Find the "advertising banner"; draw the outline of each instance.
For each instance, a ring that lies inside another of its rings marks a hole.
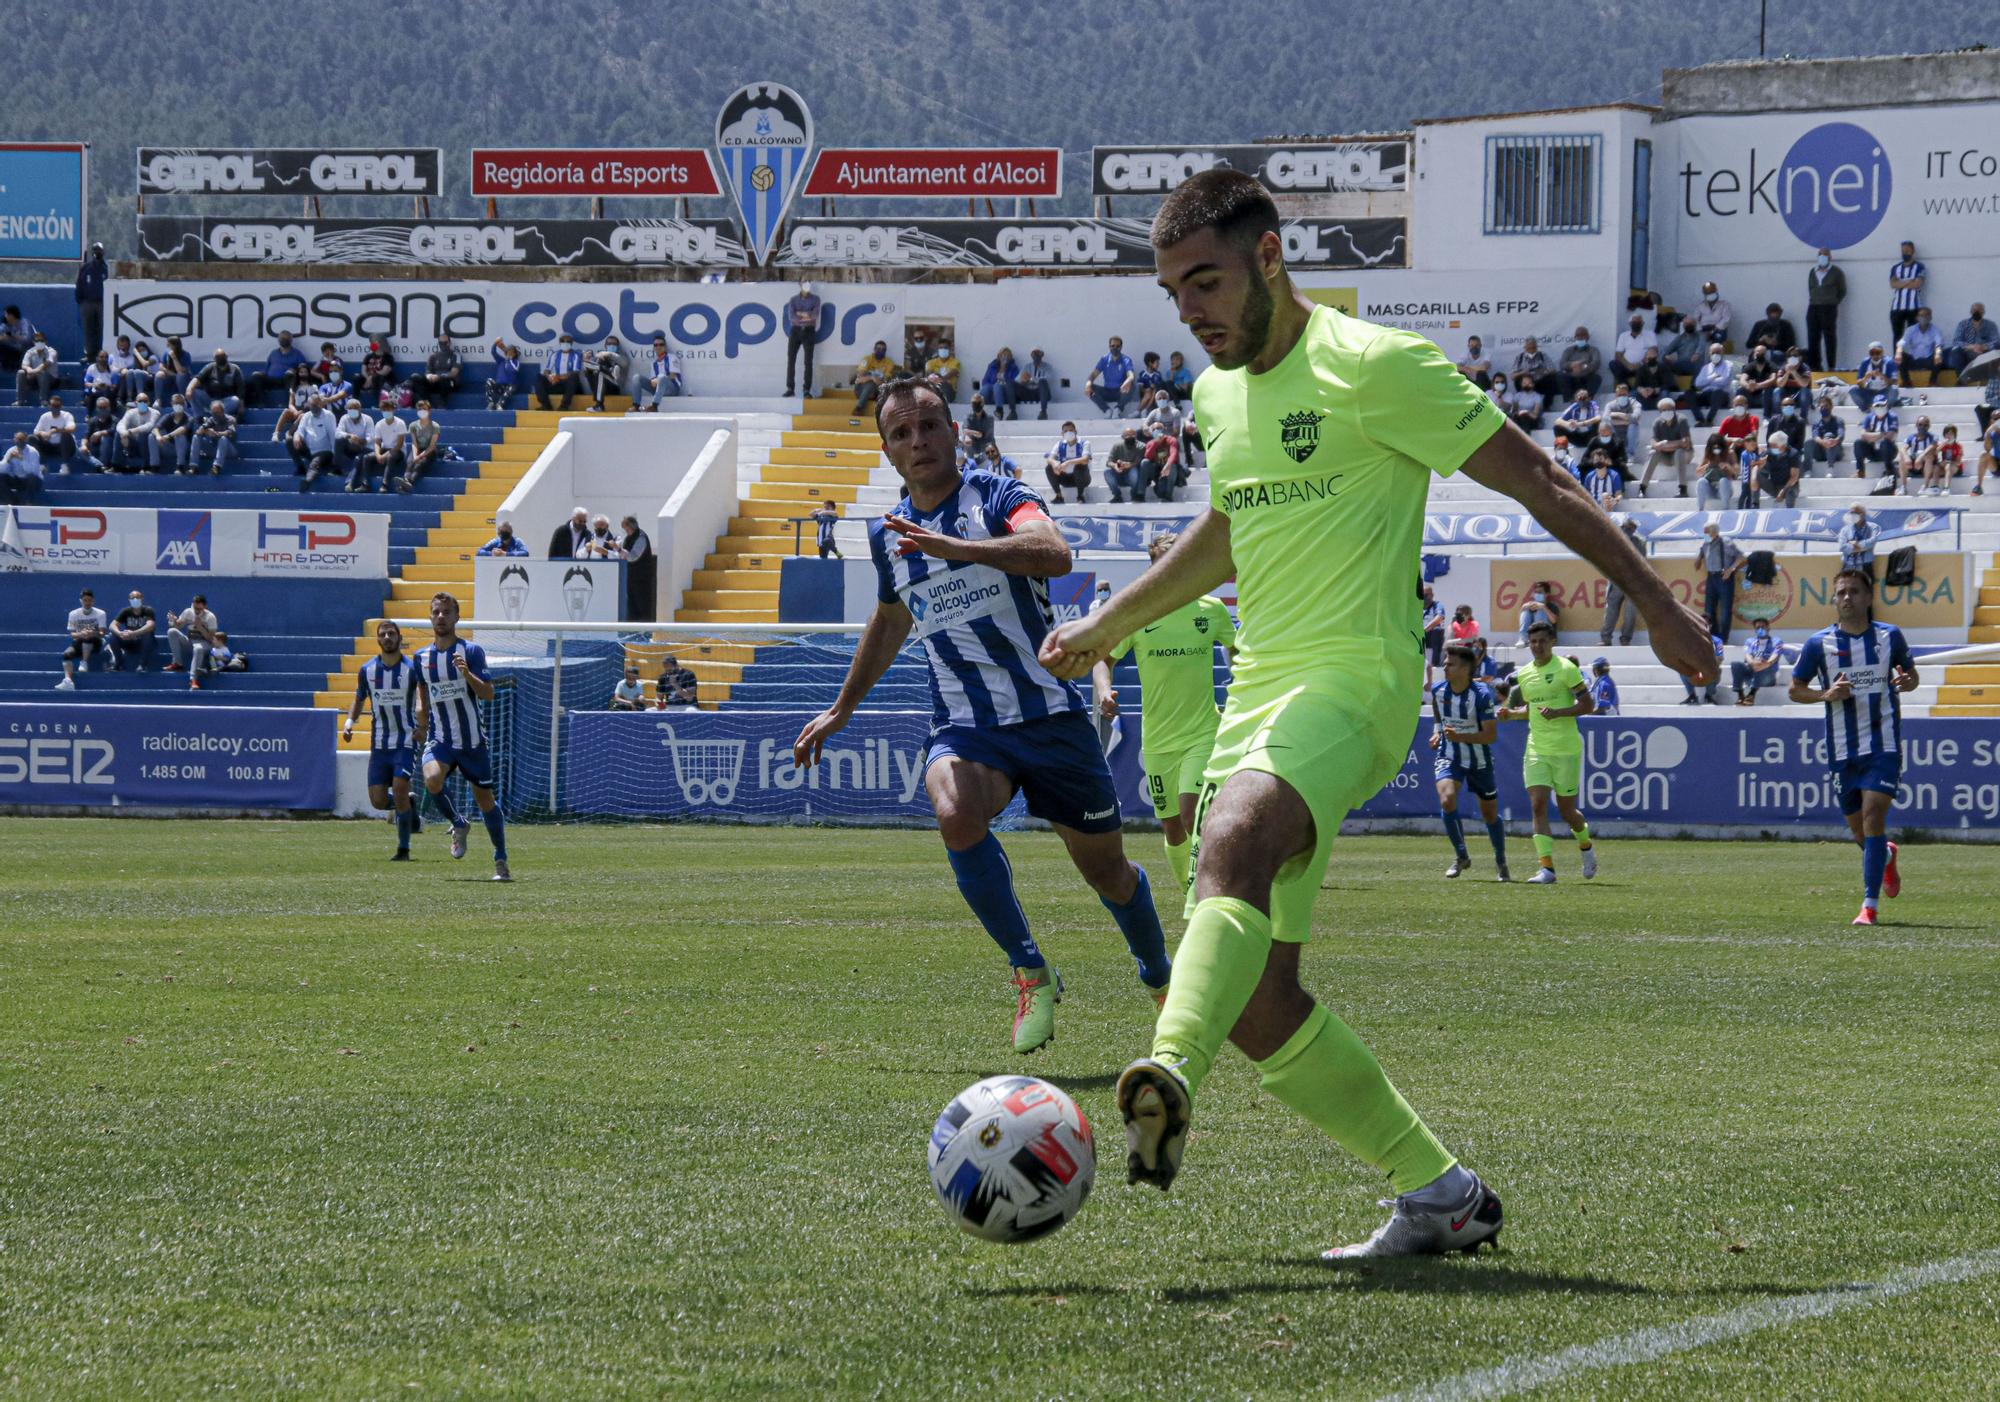
[[[1734,619],[1744,630],[1760,619],[1790,642],[1835,622],[1831,583],[1840,566],[1837,553],[1775,556],[1776,578],[1762,585],[1739,573],[1734,600]],[[1529,557],[1493,559],[1490,563],[1490,618],[1492,631],[1506,634],[1537,583],[1544,584],[1563,612],[1563,631],[1596,632],[1609,586],[1591,565],[1573,558]],[[1903,628],[1963,628],[1969,621],[1964,590],[1964,555],[1944,552],[1919,554],[1915,579],[1908,585],[1877,584],[1875,617]],[[1652,560],[1678,600],[1701,611],[1706,601],[1706,578],[1693,555]]]
[[[1081,268],[1150,273],[1154,266],[1149,220],[1078,218],[993,219],[989,218],[858,219],[803,219],[792,222],[776,260],[777,266],[836,266],[926,268],[993,268],[1016,267]],[[1286,220],[1281,230],[1288,265],[1295,268],[1349,269],[1404,266],[1407,262],[1407,220],[1396,218]]]
[[[219,217],[145,214],[138,217],[138,256],[149,261],[314,265],[378,264],[453,267],[593,267],[648,266],[744,267],[743,247],[732,222],[724,220],[636,219],[632,220],[548,219],[507,220],[330,219],[252,220]]]
[[[708,151],[695,148],[474,148],[469,152],[470,194],[482,197],[547,196],[618,197],[688,197],[720,195],[721,189]]]
[[[1787,256],[1806,261],[1821,245],[1847,257],[1896,262],[1901,239],[1916,239],[1919,258],[1991,256],[2000,201],[2000,103],[1857,110],[1834,117],[1823,112],[1687,117],[1673,123],[1679,142],[1679,168],[1671,172],[1681,264],[1762,263]]]
[[[79,262],[87,247],[88,145],[80,143],[32,143],[0,142],[0,260]]]
[[[802,193],[808,196],[862,196],[908,198],[986,198],[1058,197],[1062,190],[1062,153],[1059,148],[977,149],[829,148],[820,151]]]
[[[1742,542],[1836,541],[1845,521],[1845,508],[1829,510],[1775,508],[1750,511],[1642,511],[1613,513],[1615,519],[1637,521],[1640,535],[1651,542],[1698,541],[1711,521],[1728,538]],[[1425,514],[1423,545],[1500,544],[1552,541],[1553,537],[1537,520],[1522,514],[1435,511]],[[1881,532],[1884,543],[1904,538],[1952,532],[1955,519],[1953,511],[1942,508],[1883,508],[1873,511],[1869,519]]]
[[[1317,194],[1351,192],[1403,192],[1409,189],[1410,139],[1397,137],[1348,142],[1189,146],[1175,145],[1134,145],[1094,146],[1092,152],[1092,195],[1099,196],[1127,194],[1166,194],[1194,174],[1217,168],[1235,169],[1253,176],[1275,194]]]
[[[86,706],[0,703],[0,805],[150,806],[330,811],[334,801],[336,715],[332,710],[231,707]]]
[[[387,576],[389,517],[387,512],[205,510],[198,508],[49,507],[26,505],[14,508],[19,539],[30,571],[271,578],[380,579]]]
[[[622,618],[625,595],[623,562],[496,557],[474,557],[474,616],[485,621],[529,621],[616,622]]]
[[[442,195],[441,156],[439,148],[176,148],[140,147],[136,153],[138,194],[379,194]]]

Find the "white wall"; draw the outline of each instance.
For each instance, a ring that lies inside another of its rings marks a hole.
[[[737,479],[738,439],[731,420],[706,420],[713,426],[708,439],[656,515],[652,537],[658,558],[656,585],[656,617],[670,620],[685,591],[692,587],[694,570],[700,569],[740,503]]]

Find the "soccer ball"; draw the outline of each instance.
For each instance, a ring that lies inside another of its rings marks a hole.
[[[1079,1211],[1094,1181],[1096,1159],[1091,1127],[1074,1101],[1060,1089],[1033,1076],[1005,1075],[982,1079],[955,1097],[939,1115],[930,1138],[928,1157],[931,1180],[941,1204],[965,1232],[989,1241],[1016,1244],[1049,1234],[1068,1222]]]

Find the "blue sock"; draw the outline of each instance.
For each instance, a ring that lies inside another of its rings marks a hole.
[[[1876,902],[1879,898],[1888,859],[1888,839],[1884,836],[1865,836],[1862,843],[1864,886],[1865,898],[1871,903]]]
[[[1014,890],[1012,872],[1002,846],[990,832],[980,843],[965,851],[946,851],[962,895],[988,934],[1007,956],[1011,967],[1030,969],[1043,968],[1045,961],[1029,930],[1027,919]]]
[[[1506,838],[1503,824],[1498,821],[1484,824],[1495,853],[1496,861],[1499,865],[1506,865],[1505,847]]]
[[[1441,809],[1441,816],[1448,836],[1458,857],[1463,861],[1470,860],[1465,846],[1462,816],[1454,809]]]
[[[441,788],[431,795],[442,815],[450,826],[455,828],[461,825],[461,819],[445,789]]]
[[[495,859],[501,861],[507,860],[504,817],[497,803],[492,809],[483,812],[482,816],[485,827],[492,843]]]
[[[1101,896],[1100,901],[1112,915],[1138,964],[1140,978],[1148,987],[1157,989],[1165,986],[1170,976],[1171,966],[1165,947],[1165,936],[1154,905],[1147,876],[1143,868],[1133,864],[1137,882],[1132,897],[1121,906]]]
[[[410,843],[412,810],[408,809],[398,809],[395,813],[395,822],[397,834],[397,846],[399,851],[408,851]]]

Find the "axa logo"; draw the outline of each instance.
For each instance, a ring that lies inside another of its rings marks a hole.
[[[1871,236],[1885,216],[1893,190],[1893,170],[1882,143],[1868,130],[1852,122],[1829,122],[1813,127],[1798,137],[1777,164],[1766,163],[1753,145],[1742,169],[1729,165],[1712,170],[1687,162],[1680,173],[1684,189],[1684,213],[1691,218],[1775,214],[1801,243],[1809,247],[1846,248]]]
[[[630,343],[645,345],[658,327],[662,303],[641,297],[629,290],[621,291],[614,306],[586,300],[560,307],[544,300],[524,303],[514,316],[512,331],[523,344],[542,347],[566,332],[582,344],[595,344],[614,332]],[[730,359],[782,335],[782,307],[747,301],[724,310],[706,302],[689,301],[668,312],[665,330],[670,342],[679,350],[697,349],[719,342],[723,357]],[[830,301],[823,303],[816,339],[821,345],[836,338],[841,346],[857,345],[861,320],[878,312],[894,313],[893,304],[858,303],[843,310]]]
[[[156,515],[157,543],[155,568],[161,572],[204,571],[210,568],[213,514],[205,511],[162,509]]]

